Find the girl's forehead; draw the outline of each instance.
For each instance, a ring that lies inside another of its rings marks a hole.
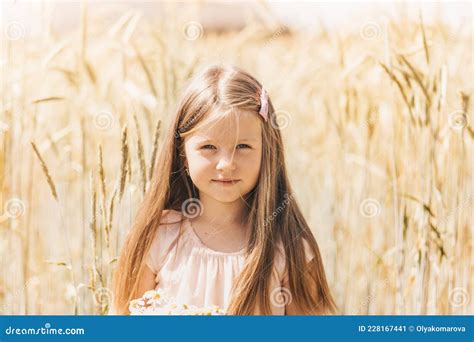
[[[248,140],[261,141],[261,120],[256,113],[249,111],[232,111],[224,115],[220,115],[199,125],[190,135],[188,139],[199,140],[218,140],[222,141],[227,140]]]

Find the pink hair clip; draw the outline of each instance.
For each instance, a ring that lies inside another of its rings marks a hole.
[[[266,123],[267,119],[268,121],[268,95],[265,89],[262,87],[261,93],[260,96],[260,101],[261,105],[259,113],[264,119]]]

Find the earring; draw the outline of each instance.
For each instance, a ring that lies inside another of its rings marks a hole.
[[[186,166],[185,168],[185,171],[188,176],[189,174],[189,170]]]

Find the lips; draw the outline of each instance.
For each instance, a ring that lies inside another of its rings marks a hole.
[[[216,179],[218,180],[214,179],[216,180],[211,180],[216,183],[225,185],[230,184],[234,184],[240,181],[241,180],[235,179]]]

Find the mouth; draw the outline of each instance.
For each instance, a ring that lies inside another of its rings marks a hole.
[[[241,181],[239,180],[227,179],[223,179],[221,180],[212,180],[213,183],[221,185],[233,185]]]

